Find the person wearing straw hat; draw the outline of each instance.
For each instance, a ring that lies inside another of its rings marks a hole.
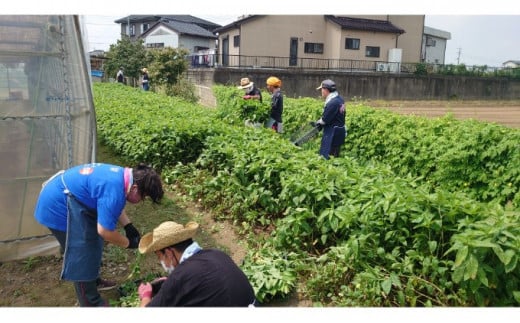
[[[262,102],[262,98],[261,91],[255,86],[253,82],[251,82],[249,78],[242,78],[240,82],[240,86],[237,88],[242,89],[245,91],[245,96],[244,94],[243,99],[247,100],[252,99],[257,99],[261,102]]]
[[[226,253],[216,249],[203,249],[193,239],[199,227],[198,223],[191,221],[184,225],[171,221],[167,221],[162,223],[151,232],[144,235],[140,241],[138,251],[143,254],[155,253],[164,270],[169,274],[166,278],[161,278],[153,282],[162,281],[161,286],[155,295],[151,295],[153,288],[151,283],[141,283],[138,289],[141,307],[189,307],[193,306],[202,307],[245,307],[257,304],[253,288],[246,276],[242,271]]]

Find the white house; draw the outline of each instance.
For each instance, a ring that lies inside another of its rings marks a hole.
[[[519,68],[520,66],[520,60],[509,60],[501,64],[505,68]]]
[[[425,63],[436,64],[444,64],[445,60],[445,56],[447,41],[451,39],[451,33],[437,29],[426,26],[424,26],[422,46],[421,47],[421,61]]]
[[[144,43],[147,48],[161,48],[165,47],[180,48],[185,48],[191,53],[198,53],[205,50],[214,50],[216,47],[216,41],[217,37],[212,31],[220,26],[220,25],[189,15],[131,15],[114,21],[120,24],[122,34],[129,36],[131,40],[139,39],[143,39]]]

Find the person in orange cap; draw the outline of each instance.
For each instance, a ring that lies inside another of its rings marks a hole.
[[[283,108],[283,96],[281,92],[281,87],[282,83],[280,79],[276,77],[272,76],[266,80],[267,89],[271,94],[271,107],[270,118],[267,122],[266,126],[271,128],[278,133],[283,133],[283,124],[282,120]]]

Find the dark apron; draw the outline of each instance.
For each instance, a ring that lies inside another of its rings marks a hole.
[[[331,147],[335,147],[340,146],[345,142],[346,133],[345,132],[345,127],[332,126],[328,127],[324,127],[323,132],[319,153],[321,155],[327,159],[329,159],[329,155],[331,151]]]
[[[70,192],[67,196],[67,206],[68,210],[67,225],[67,234],[61,278],[65,280],[79,282],[96,280],[99,274],[99,270],[101,265],[104,242],[97,230],[97,216],[96,212],[88,208],[78,201]]]

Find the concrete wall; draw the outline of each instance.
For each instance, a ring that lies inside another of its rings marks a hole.
[[[303,97],[320,97],[320,92],[315,90],[320,84],[323,79],[331,79],[335,81],[339,92],[347,99],[355,97],[363,99],[400,100],[447,100],[451,99],[466,100],[507,100],[520,99],[520,81],[495,78],[489,78],[446,76],[419,76],[399,74],[370,74],[316,71],[256,69],[219,68],[215,69],[191,69],[188,73],[188,79],[197,85],[203,104],[214,106],[215,100],[210,88],[213,84],[234,85],[238,86],[241,77],[249,77],[262,90],[266,91],[265,80],[270,76],[276,76],[282,80],[282,90],[285,96],[294,98]]]

